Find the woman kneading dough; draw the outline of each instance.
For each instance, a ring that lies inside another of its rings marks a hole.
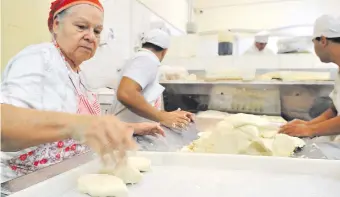
[[[1,91],[3,98],[3,103],[21,107],[47,111],[53,111],[82,114],[96,115],[100,115],[100,106],[95,95],[87,89],[80,68],[81,63],[93,57],[98,46],[103,25],[104,9],[98,0],[56,0],[51,4],[51,8],[48,20],[48,26],[53,38],[53,42],[39,44],[27,47],[17,54],[8,64],[4,73]],[[72,139],[66,139],[33,147],[16,152],[2,152],[2,159],[1,163],[2,173],[2,182],[29,173],[72,157],[89,151],[88,147]],[[137,124],[127,124],[134,129],[134,134],[140,135],[149,134],[164,134],[162,130],[157,124],[151,123],[141,123]]]

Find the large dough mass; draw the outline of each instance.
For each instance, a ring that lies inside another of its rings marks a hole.
[[[128,190],[126,186],[122,180],[114,176],[105,174],[88,174],[81,176],[78,180],[78,191],[96,197],[124,197],[128,196]]]
[[[241,114],[230,115],[216,125],[213,129],[199,134],[199,139],[194,141],[189,145],[183,148],[182,151],[189,152],[215,153],[228,154],[264,155],[267,156],[280,156],[287,157],[292,155],[297,147],[303,147],[305,144],[303,140],[283,134],[278,134],[279,128],[279,124],[274,123],[266,117],[239,113]]]

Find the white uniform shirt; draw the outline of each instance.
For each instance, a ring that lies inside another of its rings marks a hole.
[[[274,55],[274,52],[270,49],[267,47],[266,47],[261,51],[259,51],[257,47],[256,47],[254,43],[244,54],[245,55]]]
[[[59,52],[53,43],[42,43],[44,44],[33,45],[26,48],[10,60],[4,72],[1,85],[1,99],[2,103],[9,104],[20,107],[50,111],[55,111],[72,113],[76,113],[78,105],[77,98],[73,85],[70,79],[71,76],[77,87],[81,78],[83,82],[82,75],[76,73],[67,68],[66,65]],[[1,151],[1,163],[2,173],[1,171],[2,182],[13,175],[7,174],[12,172],[2,164],[7,160],[35,149],[34,147],[17,152],[5,153]],[[82,86],[78,87],[83,93],[84,89]]]
[[[335,79],[335,83],[333,91],[330,93],[330,97],[332,100],[338,112],[338,117],[340,114],[340,73],[337,73],[337,75]]]
[[[332,100],[334,105],[338,112],[337,116],[339,116],[340,114],[340,72],[338,73],[337,74],[335,80],[334,88],[330,95],[329,95]],[[330,136],[330,140],[335,141],[340,141],[340,135]],[[328,139],[328,137],[322,137],[322,139]]]
[[[117,90],[122,77],[127,77],[135,81],[141,86],[143,95],[148,102],[151,103],[158,99],[161,95],[164,89],[158,82],[158,69],[161,64],[159,58],[151,51],[146,49],[142,49],[137,52],[133,58],[127,62],[127,63],[124,67],[118,83],[116,86],[115,90]],[[117,115],[121,120],[129,122],[140,122],[146,120],[138,116],[127,109],[118,101],[115,96],[114,100],[112,112],[114,114],[121,113]],[[119,113],[123,110],[128,112]]]

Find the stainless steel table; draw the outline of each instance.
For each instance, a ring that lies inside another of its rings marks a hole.
[[[53,177],[66,171],[70,170],[79,166],[86,163],[95,158],[95,155],[91,152],[89,152],[84,154],[43,169],[40,170],[22,177],[17,178],[7,182],[1,184],[2,189],[12,192],[12,193],[20,191],[26,188]],[[190,125],[189,129],[182,132],[178,132],[165,128],[166,138],[161,137],[157,138],[152,137],[140,136],[135,137],[135,138],[140,146],[140,150],[147,151],[155,151],[170,152],[177,151],[184,146],[188,144],[197,138],[197,134],[198,132],[194,125]],[[317,142],[313,139],[306,139],[307,145],[300,151],[296,153],[293,157],[301,158],[316,159],[340,159],[340,144],[323,142],[325,143]],[[2,196],[6,196],[3,193]]]

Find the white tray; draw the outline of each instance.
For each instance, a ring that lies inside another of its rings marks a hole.
[[[192,196],[199,197],[272,197],[339,197],[340,179],[340,161],[332,160],[315,160],[251,156],[229,155],[198,154],[192,153],[163,153],[146,152],[137,154],[151,159],[153,164],[152,171],[145,174],[141,183],[129,187],[129,197],[190,197]],[[54,197],[86,197],[87,195],[78,193],[76,189],[76,181],[79,176],[86,173],[93,173],[97,171],[100,165],[98,161],[93,161],[79,167],[33,186],[11,196],[14,197],[29,197],[33,196]]]

